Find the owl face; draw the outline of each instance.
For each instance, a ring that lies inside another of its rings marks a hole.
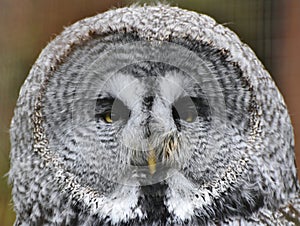
[[[43,106],[43,114],[49,116],[45,118],[46,131],[53,131],[47,135],[50,149],[55,151],[61,159],[64,169],[71,173],[79,182],[80,186],[88,187],[98,194],[105,195],[111,206],[120,206],[127,219],[134,218],[138,212],[141,219],[153,212],[153,205],[158,205],[160,209],[156,214],[160,212],[174,214],[178,220],[191,219],[194,211],[212,202],[209,195],[213,186],[217,194],[220,185],[225,186],[218,181],[222,175],[226,175],[226,168],[217,166],[239,161],[242,156],[234,146],[227,146],[231,139],[224,139],[224,134],[238,134],[237,130],[231,122],[228,124],[228,116],[235,114],[226,108],[225,104],[230,102],[230,95],[239,95],[233,92],[227,94],[224,90],[223,74],[217,73],[218,70],[231,75],[232,85],[239,82],[236,78],[239,71],[235,68],[218,68],[213,65],[213,60],[218,60],[217,55],[208,60],[203,57],[201,51],[197,54],[191,52],[189,48],[165,42],[147,42],[135,39],[126,35],[121,37],[112,44],[110,40],[117,37],[107,37],[103,39],[90,41],[87,45],[76,49],[64,64],[59,67],[53,76],[60,76],[59,81],[53,79],[49,81]],[[114,212],[116,207],[106,210],[108,204],[103,204],[102,214],[118,222],[124,220],[120,215]],[[247,90],[240,90],[242,95],[247,99]],[[168,52],[169,55],[161,56],[160,52]],[[237,176],[233,172],[233,180]],[[124,205],[119,205],[121,199]]]

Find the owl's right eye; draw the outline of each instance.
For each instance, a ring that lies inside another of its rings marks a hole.
[[[95,118],[98,123],[100,119],[101,120],[105,122],[105,123],[110,124],[120,120],[125,121],[129,120],[130,115],[130,111],[122,101],[118,99],[110,98],[98,98],[96,103],[95,114]]]
[[[105,114],[103,118],[106,123],[112,123],[113,121],[111,115],[111,111],[110,111],[106,113]]]

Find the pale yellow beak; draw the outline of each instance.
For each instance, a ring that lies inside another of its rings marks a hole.
[[[149,149],[148,162],[148,166],[150,174],[153,175],[156,171],[157,161],[155,151],[150,145]],[[165,144],[164,149],[164,153],[166,158],[170,157],[170,156],[178,147],[178,143],[177,139],[171,138]]]
[[[156,171],[156,158],[154,149],[150,149],[150,150],[148,158],[148,165],[150,174],[153,175]]]

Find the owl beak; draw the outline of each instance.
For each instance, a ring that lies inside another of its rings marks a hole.
[[[165,140],[167,141],[164,143],[163,152],[166,159],[170,157],[174,151],[178,148],[178,142],[176,138],[172,136]],[[149,149],[148,159],[147,159],[149,171],[152,176],[156,171],[157,167],[157,158],[155,149],[150,146]]]
[[[150,174],[153,175],[156,171],[156,157],[154,149],[151,148],[149,153],[148,160],[148,166]]]

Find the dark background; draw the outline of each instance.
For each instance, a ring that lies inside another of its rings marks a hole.
[[[10,149],[9,136],[9,127],[19,90],[36,58],[49,41],[62,31],[64,27],[69,25],[80,19],[91,16],[111,8],[124,6],[136,1],[100,0],[51,0],[46,1],[30,0],[0,0],[0,225],[4,226],[13,224],[15,218],[6,174],[9,169],[9,153]],[[210,15],[219,22],[229,27],[238,34],[240,38],[254,50],[274,79],[286,100],[293,123],[296,137],[296,152],[300,166],[300,145],[297,146],[300,141],[300,59],[300,0],[294,0],[178,0],[176,1],[164,1],[181,7]]]

